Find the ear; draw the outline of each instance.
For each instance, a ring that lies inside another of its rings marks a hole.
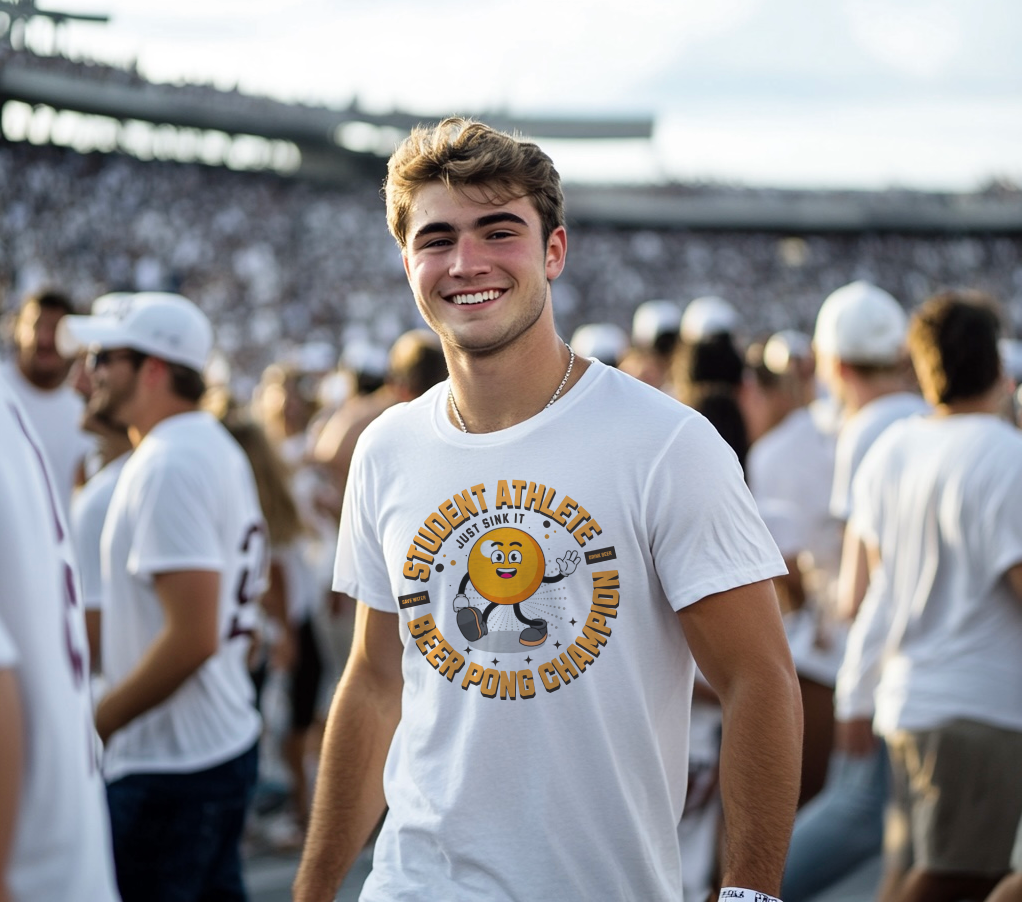
[[[564,226],[558,226],[551,234],[547,242],[545,264],[546,279],[551,282],[558,277],[564,269],[567,253],[567,233]]]

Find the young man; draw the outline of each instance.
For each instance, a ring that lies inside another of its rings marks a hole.
[[[84,462],[95,446],[95,441],[81,426],[84,403],[67,380],[74,359],[61,354],[56,346],[55,333],[62,318],[75,312],[71,300],[60,292],[44,291],[25,298],[13,322],[11,333],[13,356],[3,366],[10,385],[32,423],[49,463],[64,515],[68,514],[73,489],[82,476]]]
[[[838,686],[839,713],[869,732],[871,714],[874,729],[887,742],[893,770],[892,798],[886,830],[887,875],[879,899],[924,900],[984,899],[1010,867],[1010,856],[1020,818],[1021,694],[1021,497],[1023,493],[1023,452],[1019,431],[999,417],[1006,394],[997,347],[999,324],[993,309],[967,293],[946,293],[927,301],[914,315],[909,330],[909,350],[923,392],[934,407],[933,415],[906,419],[889,428],[871,448],[855,476],[850,527],[865,545],[872,572],[871,587],[853,630]]]
[[[129,296],[122,308],[105,316],[64,318],[58,338],[67,350],[90,348],[93,372],[93,410],[127,426],[136,447],[117,480],[102,534],[104,613],[102,623],[103,670],[110,689],[96,707],[96,726],[106,745],[105,762],[118,882],[124,899],[243,899],[239,847],[247,804],[256,779],[256,746],[261,727],[246,663],[254,606],[266,585],[266,532],[250,467],[240,447],[211,415],[196,408],[205,386],[201,374],[212,346],[212,330],[208,320],[189,300],[162,292]]]
[[[549,289],[564,267],[567,244],[559,177],[541,150],[477,123],[449,119],[435,129],[415,130],[389,161],[387,212],[419,310],[442,342],[451,379],[411,403],[390,408],[367,429],[359,443],[343,509],[335,588],[359,599],[354,646],[329,719],[310,832],[295,887],[296,899],[329,899],[388,805],[364,895],[368,899],[680,899],[684,891],[676,832],[685,794],[688,719],[695,656],[724,705],[725,884],[776,893],[799,787],[800,697],[770,580],[784,568],[743,482],[735,457],[705,420],[662,393],[602,364],[577,358],[556,333]],[[728,899],[753,899],[754,890],[726,889]]]

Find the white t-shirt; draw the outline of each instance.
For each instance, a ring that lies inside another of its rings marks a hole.
[[[19,684],[25,733],[25,756],[12,852],[7,877],[14,900],[117,900],[106,800],[96,753],[98,742],[93,724],[88,679],[88,649],[73,553],[39,439],[4,378],[0,376],[0,434],[3,438],[3,453],[0,457],[0,650],[0,668],[12,668]]]
[[[840,429],[835,455],[835,471],[830,505],[831,515],[843,521],[848,520],[851,506],[853,480],[860,464],[868,450],[889,425],[905,417],[929,412],[930,407],[920,395],[909,392],[898,392],[882,396],[867,404],[846,420]]]
[[[80,425],[84,408],[84,400],[70,385],[64,384],[53,390],[39,389],[26,380],[13,359],[2,363],[3,371],[29,419],[47,456],[64,515],[67,517],[78,468],[96,446],[95,437],[83,430]]]
[[[870,613],[884,622],[886,645],[876,697],[875,729],[884,735],[898,729],[930,729],[960,717],[1019,731],[1021,724],[1021,608],[1003,577],[1022,557],[1023,444],[1018,430],[994,416],[979,414],[912,418],[889,428],[864,459],[854,485],[853,528],[879,549],[885,577],[883,603],[872,606]]]
[[[231,436],[209,413],[191,412],[164,419],[149,432],[125,464],[112,497],[102,536],[103,609],[102,640],[104,673],[112,687],[120,683],[143,656],[163,626],[162,608],[153,586],[153,574],[188,570],[215,571],[220,573],[219,620],[222,640],[218,651],[167,700],[134,720],[110,737],[103,767],[108,781],[136,772],[187,773],[207,769],[241,754],[255,742],[260,730],[260,718],[253,705],[254,693],[246,665],[251,630],[258,618],[258,599],[265,588],[268,554],[265,528],[248,459]]]
[[[694,663],[675,612],[710,594],[779,575],[785,566],[758,514],[735,455],[704,418],[654,388],[596,362],[558,403],[510,429],[488,434],[464,434],[447,420],[447,383],[383,413],[360,438],[344,503],[334,587],[379,610],[397,613],[404,647],[402,716],[384,768],[389,814],[375,847],[374,868],[361,892],[366,899],[682,899],[683,887],[676,831],[685,798],[689,717]],[[455,607],[483,609],[496,599],[485,636],[470,642],[460,630]],[[523,617],[544,622],[545,637],[528,645],[511,603],[517,597]]]
[[[86,610],[97,610],[101,608],[102,594],[101,562],[100,549],[102,529],[117,480],[130,453],[126,453],[109,462],[73,494],[71,502],[70,526],[79,564],[82,586],[82,600]]]
[[[805,677],[832,686],[844,652],[845,630],[835,617],[835,589],[841,552],[842,524],[831,515],[828,508],[834,474],[835,432],[823,426],[818,410],[824,403],[815,402],[813,406],[797,408],[751,446],[745,463],[749,483],[760,512],[785,558],[798,558],[808,593],[803,607],[786,615],[786,629],[797,671]]]

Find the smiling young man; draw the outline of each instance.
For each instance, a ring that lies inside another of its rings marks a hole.
[[[559,175],[540,148],[477,123],[449,119],[434,129],[416,129],[391,158],[387,186],[388,224],[400,247],[419,311],[441,340],[451,378],[412,403],[389,408],[360,438],[343,508],[334,588],[359,599],[354,646],[331,710],[309,835],[295,886],[296,899],[330,899],[387,807],[364,899],[682,899],[683,885],[676,829],[684,801],[694,657],[721,697],[724,710],[723,780],[727,829],[723,894],[730,900],[777,892],[798,792],[801,715],[798,689],[771,581],[785,569],[744,483],[736,458],[702,417],[658,391],[598,362],[579,358],[556,333],[550,286],[566,264],[567,240]]]

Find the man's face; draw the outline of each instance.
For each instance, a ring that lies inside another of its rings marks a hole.
[[[61,385],[67,377],[73,360],[63,358],[57,351],[55,337],[57,324],[66,313],[61,309],[44,307],[33,301],[23,307],[15,324],[14,339],[17,350],[18,366],[25,378],[38,387],[44,389],[54,389]]]
[[[549,284],[563,269],[567,242],[565,231],[561,226],[543,243],[540,218],[528,197],[495,204],[487,200],[488,192],[477,189],[450,190],[437,181],[420,189],[409,218],[408,240],[403,256],[407,275],[422,316],[448,349],[457,349],[471,353],[491,353],[509,345],[525,333],[546,313],[549,317]]]
[[[132,404],[136,396],[139,379],[139,372],[136,366],[134,353],[126,349],[109,349],[90,355],[87,368],[91,378],[91,394],[87,407],[87,416],[108,424],[126,428],[132,424]]]

